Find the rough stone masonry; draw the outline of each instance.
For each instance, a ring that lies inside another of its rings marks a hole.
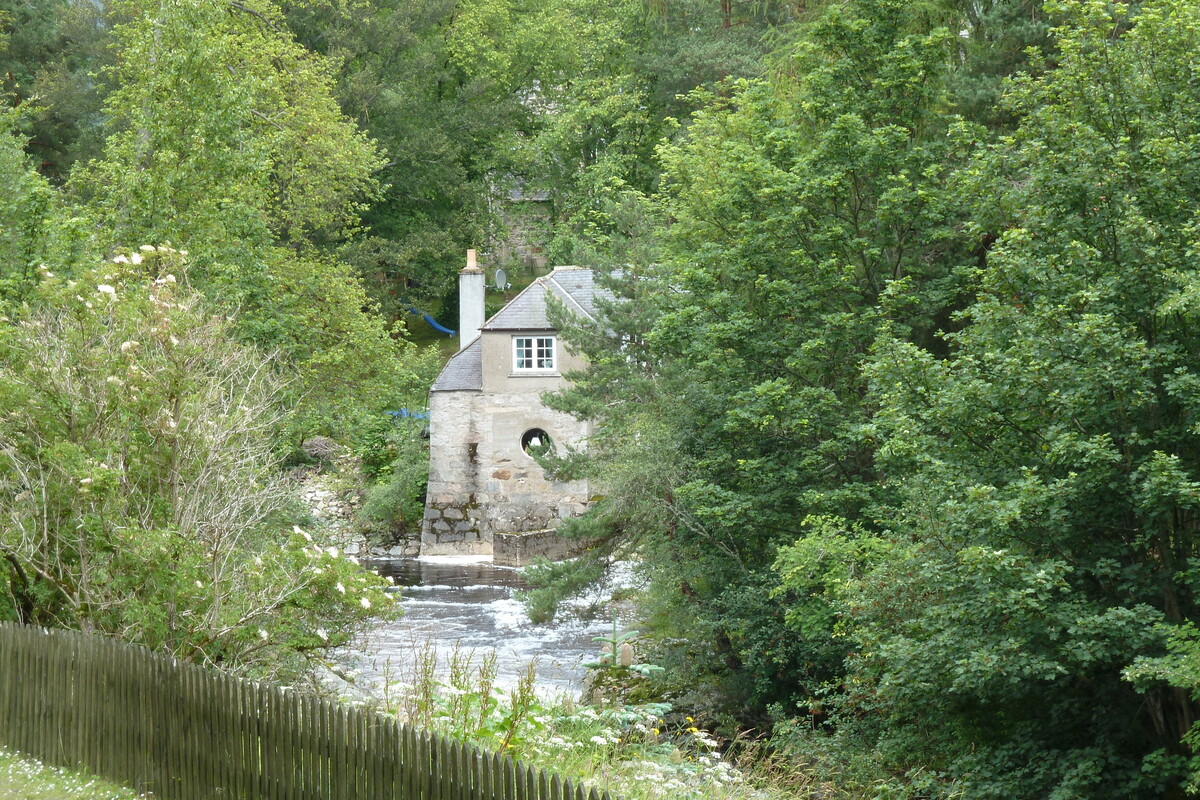
[[[491,554],[494,534],[548,530],[585,510],[590,497],[587,480],[553,481],[527,450],[527,443],[549,439],[556,448],[585,446],[588,424],[543,406],[540,394],[565,386],[564,372],[584,366],[582,360],[565,349],[546,317],[548,295],[577,313],[591,316],[594,293],[591,271],[563,266],[530,285],[490,320],[482,322],[483,272],[476,267],[471,253],[460,277],[460,303],[472,307],[460,309],[460,318],[480,327],[477,331],[462,330],[462,347],[442,371],[430,392],[430,472],[421,546],[422,555]],[[545,361],[528,369],[517,352],[535,340]]]

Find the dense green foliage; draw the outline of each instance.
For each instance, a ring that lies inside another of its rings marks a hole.
[[[646,199],[631,191],[601,210],[593,245],[623,267],[612,289],[638,311],[617,304],[598,329],[573,334],[593,365],[556,404],[603,422],[586,466],[609,492],[579,532],[610,531],[616,547],[635,548],[651,581],[646,610],[674,676],[673,691],[749,722],[771,713],[783,742],[817,762],[873,762],[846,774],[920,796],[1017,797],[1176,796],[1193,775],[1195,617],[1191,510],[1197,470],[1192,383],[1195,205],[1192,67],[1200,53],[1193,4],[1166,3],[1130,9],[1081,2],[1043,11],[1014,3],[965,7],[863,0],[831,4],[793,31],[766,78],[708,98],[679,141],[659,148],[662,186]],[[658,216],[658,225],[633,222],[632,206]],[[1002,104],[995,102],[1004,75],[1011,75]]]
[[[499,248],[509,190],[544,192],[545,229],[528,234],[556,261],[610,267],[598,325],[561,315],[565,336],[590,366],[551,404],[596,422],[588,450],[544,458],[549,469],[590,476],[604,497],[565,531],[609,542],[575,567],[542,567],[529,598],[540,618],[600,574],[603,557],[633,557],[647,582],[639,601],[662,692],[723,724],[771,728],[776,745],[882,797],[1176,797],[1200,791],[1196,499],[1200,492],[1196,359],[1200,14],[1196,0],[1119,4],[1090,0],[830,0],[809,4],[731,0],[480,0],[120,3],[0,3],[0,72],[12,102],[0,144],[0,349],[3,614],[112,631],[199,658],[253,664],[262,638],[295,656],[366,619],[343,560],[285,592],[279,577],[315,563],[275,486],[279,456],[314,432],[342,438],[363,454],[371,481],[365,516],[381,531],[419,517],[424,468],[419,426],[393,425],[380,411],[418,405],[437,356],[418,354],[391,324],[410,305],[448,300],[462,248]],[[239,476],[236,496],[198,477],[213,469]],[[114,600],[137,581],[135,603]]]
[[[53,180],[74,163],[64,188],[57,188],[24,153],[14,126],[38,134],[55,120],[16,90],[67,53],[54,51],[68,19],[19,8],[23,25],[7,35],[7,57],[28,59],[10,73],[17,109],[5,113],[0,168],[10,190],[0,205],[0,395],[5,412],[0,424],[0,615],[29,622],[99,630],[199,661],[290,678],[312,670],[313,658],[350,640],[373,619],[394,613],[382,581],[329,549],[321,550],[295,523],[305,519],[279,464],[299,440],[318,431],[345,437],[357,421],[407,403],[424,387],[435,355],[419,355],[380,318],[351,269],[320,251],[320,245],[354,231],[379,161],[375,145],[338,110],[325,64],[282,31],[280,13],[267,3],[230,6],[200,1],[152,7],[129,3],[109,11],[104,36],[118,56],[107,69],[103,118],[91,131],[104,146],[40,165]],[[43,144],[25,139],[35,155]]]
[[[1112,37],[1126,19],[1092,3],[1073,8],[1056,35],[1062,63],[1044,78],[1015,84],[1008,101],[1020,120],[1015,132],[981,151],[959,178],[977,209],[977,230],[999,232],[985,266],[963,277],[973,296],[944,360],[893,339],[882,339],[871,375],[881,407],[877,419],[882,461],[903,493],[889,532],[907,543],[848,593],[861,650],[852,665],[894,719],[935,713],[946,735],[978,745],[947,765],[956,774],[971,775],[973,795],[1160,796],[1189,763],[1181,741],[1195,717],[1191,698],[1159,682],[1126,683],[1121,673],[1138,659],[1162,654],[1167,634],[1197,614],[1193,563],[1200,546],[1195,524],[1197,342],[1191,297],[1194,291],[1197,99],[1186,87],[1200,47],[1195,4],[1146,5],[1132,20],[1127,35]],[[904,626],[892,621],[903,607]]]

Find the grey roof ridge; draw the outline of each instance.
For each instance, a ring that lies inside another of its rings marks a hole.
[[[573,265],[555,266],[547,275],[537,277],[496,312],[485,320],[481,330],[497,330],[490,327],[494,320],[503,316],[510,307],[517,303],[532,289],[538,285],[542,286],[543,290],[548,289],[566,298],[566,302],[587,318],[594,321],[594,317],[559,283],[554,278],[554,274],[559,271],[590,271],[592,268]],[[544,330],[554,330],[548,327]],[[554,285],[549,287],[548,283]]]
[[[565,297],[567,303],[587,319],[594,322],[595,320],[594,316],[590,313],[575,299],[571,293],[554,278],[559,269],[565,268],[560,267],[554,269],[547,277],[552,284],[557,288],[559,294]],[[568,267],[566,269],[583,269],[579,267]]]
[[[542,284],[547,276],[539,276],[515,295],[512,299],[508,301],[494,314],[486,319],[481,327],[480,331],[489,329],[489,325],[496,319],[502,316],[512,305],[516,303],[532,288],[538,284]]]

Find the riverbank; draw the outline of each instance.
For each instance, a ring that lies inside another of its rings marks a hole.
[[[416,673],[389,684],[384,696],[365,701],[399,720],[490,751],[500,751],[528,765],[604,790],[623,800],[835,800],[854,796],[819,778],[801,764],[775,757],[753,742],[725,742],[667,703],[626,704],[618,697],[603,705],[581,705],[565,694],[551,700],[537,693],[538,676],[532,664],[515,687],[507,690],[496,684],[496,654],[454,651],[446,670],[439,671],[430,650],[418,655]]]

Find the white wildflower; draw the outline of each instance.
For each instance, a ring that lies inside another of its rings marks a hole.
[[[331,547],[327,549],[327,552],[331,558],[337,558],[339,554],[338,547]]]
[[[265,642],[269,640],[269,635],[267,631],[263,629],[259,628],[258,633],[259,638]]]
[[[136,265],[142,263],[144,259],[140,253],[135,252],[131,255],[129,259],[132,264]]]
[[[92,483],[92,479],[90,478],[83,478],[78,482],[82,485],[87,485]]]
[[[196,580],[195,579],[194,584],[197,588],[199,588],[203,589],[203,584],[200,580]]]
[[[135,349],[139,346],[137,341],[125,341],[120,345],[120,349],[122,353],[127,353]]]
[[[98,284],[96,291],[99,293],[106,294],[115,299],[116,291],[114,287],[108,284]]]
[[[360,598],[360,604],[364,609],[368,609],[372,606],[368,598],[364,596],[364,597]]]
[[[139,249],[144,252],[154,252],[157,250],[153,245],[145,244],[141,245]]]
[[[118,377],[114,375],[115,376],[108,376],[105,381],[110,384],[113,384],[118,386],[123,385],[124,382]]]
[[[344,586],[341,582],[338,582],[335,587],[335,588],[339,593],[344,594],[347,592]]]
[[[593,743],[601,746],[605,746],[608,744],[608,740],[603,736],[596,735],[591,737],[589,741]]]
[[[116,256],[112,259],[114,263],[125,264],[129,263],[129,258],[122,254]]]

